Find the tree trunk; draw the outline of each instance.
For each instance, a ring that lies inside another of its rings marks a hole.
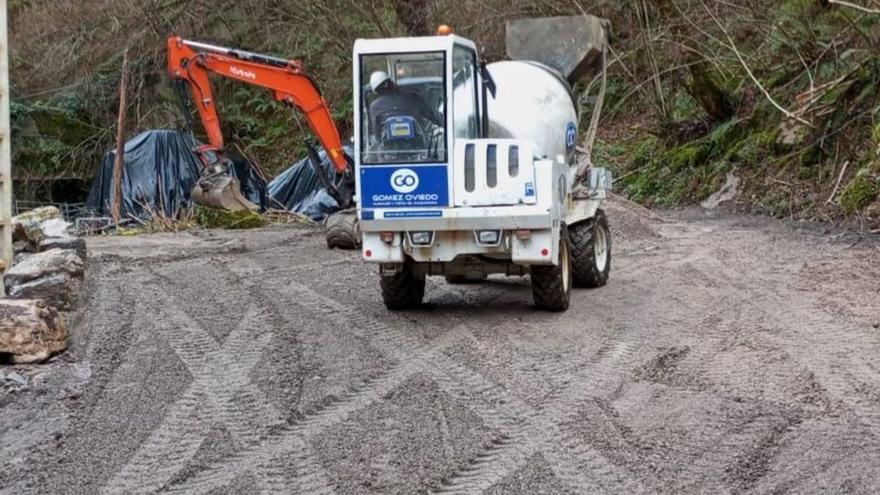
[[[119,224],[121,213],[122,191],[122,185],[124,165],[124,126],[126,111],[126,103],[128,64],[128,48],[123,53],[123,60],[122,73],[119,91],[119,105],[116,140],[116,151],[113,176],[114,186],[114,195],[112,205],[112,215],[115,224]]]
[[[717,84],[710,72],[710,66],[708,62],[704,61],[691,65],[690,70],[692,79],[687,88],[692,97],[698,102],[713,122],[722,122],[731,118],[734,114],[735,109],[727,92]]]

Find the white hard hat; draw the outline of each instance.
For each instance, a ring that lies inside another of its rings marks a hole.
[[[389,75],[383,71],[376,71],[371,74],[370,79],[370,85],[371,89],[375,92],[378,88],[390,79]]]

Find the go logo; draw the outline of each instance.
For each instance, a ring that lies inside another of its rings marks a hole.
[[[397,192],[403,194],[407,194],[416,190],[419,185],[419,178],[416,172],[410,169],[400,169],[391,174],[390,182],[393,189]]]

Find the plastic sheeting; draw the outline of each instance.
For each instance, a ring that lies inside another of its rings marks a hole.
[[[176,217],[183,209],[191,207],[190,191],[198,178],[202,165],[194,151],[198,144],[189,134],[174,130],[153,130],[142,133],[126,143],[124,149],[124,166],[121,213],[122,217],[136,217],[143,218],[151,216],[151,212],[161,212],[170,217]],[[105,154],[101,167],[94,180],[86,204],[87,208],[98,215],[110,215],[113,195],[113,171],[115,159],[115,150]],[[250,201],[265,207],[266,189],[265,181],[244,161],[234,160],[233,174],[238,177],[242,185],[242,192]]]
[[[305,215],[314,220],[319,221],[339,210],[339,204],[323,188],[316,173],[309,160],[306,158],[301,160],[280,174],[270,182],[267,188],[269,196],[276,205],[284,206],[287,210]],[[319,149],[318,153],[321,160],[321,166],[330,178],[339,179],[334,168],[323,149]],[[349,155],[353,154],[353,149],[346,145],[345,150]]]

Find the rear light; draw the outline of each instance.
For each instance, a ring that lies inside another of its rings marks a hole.
[[[395,234],[392,232],[381,232],[380,235],[380,239],[387,244],[392,244],[394,240]]]
[[[549,256],[550,252],[549,249],[545,248],[541,250],[541,254],[544,258],[545,257]]]
[[[369,249],[364,252],[365,257],[369,258],[372,257],[373,254],[371,250],[370,251]]]
[[[499,245],[501,238],[501,231],[493,230],[484,230],[482,231],[477,231],[476,235],[478,244],[483,245]]]
[[[530,239],[531,231],[529,230],[517,230],[515,233],[517,239],[524,241]]]
[[[431,246],[433,239],[433,232],[429,231],[421,231],[417,232],[409,232],[411,244],[417,246]]]

